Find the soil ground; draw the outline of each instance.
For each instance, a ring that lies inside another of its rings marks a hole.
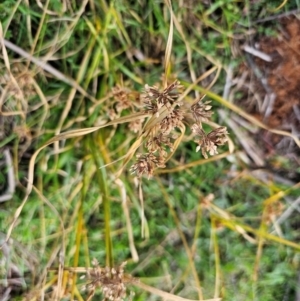
[[[271,58],[270,62],[257,57],[248,55],[248,61],[242,66],[241,70],[247,70],[248,75],[245,81],[251,84],[243,85],[242,98],[239,102],[247,111],[272,128],[288,131],[299,137],[300,135],[300,29],[300,20],[293,16],[284,18],[278,21],[279,33],[274,37],[261,37],[254,45],[257,50],[267,55]],[[295,143],[289,138],[272,134],[266,131],[260,131],[255,138],[263,149],[267,159],[273,155],[282,155],[288,158],[300,167],[299,150]]]

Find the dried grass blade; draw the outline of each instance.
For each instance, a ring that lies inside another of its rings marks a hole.
[[[198,78],[197,79],[194,83],[185,85],[188,87],[181,95],[178,99],[178,103],[179,102],[183,101],[186,96],[198,85],[198,83],[206,78],[216,70],[217,70],[217,75],[219,71],[219,67],[215,66],[208,70]]]
[[[134,262],[138,262],[139,258],[135,245],[134,240],[133,230],[130,218],[130,214],[128,206],[126,189],[124,183],[121,179],[116,179],[115,182],[119,188],[122,201],[122,206],[126,222],[127,232],[130,250],[131,252],[132,259]]]
[[[10,65],[7,50],[6,52],[6,47],[4,46],[6,46],[4,42],[5,41],[3,37],[3,33],[2,24],[0,21],[0,41],[2,49],[3,59],[6,67],[9,72],[10,70]]]
[[[132,284],[142,289],[143,290],[150,292],[150,293],[161,297],[166,301],[168,300],[173,301],[198,301],[196,300],[189,299],[174,295],[158,289],[151,286],[149,286],[139,281],[135,281],[137,282],[133,282]],[[214,298],[212,299],[202,299],[202,301],[221,301],[221,298]]]
[[[116,173],[115,177],[118,178],[119,178],[128,162],[129,162],[135,153],[138,148],[142,143],[144,136],[145,135],[141,135],[133,144],[130,148],[126,156],[125,157],[124,162],[122,166],[118,172]]]
[[[170,110],[173,108],[168,108],[164,106],[158,111],[158,114],[160,115],[153,115],[148,121],[144,127],[143,132],[146,133],[151,129],[154,128],[155,125],[160,124],[162,120],[170,114]]]
[[[271,241],[279,243],[279,244],[288,246],[300,251],[300,244],[285,239],[268,233],[264,231],[258,230],[255,229],[247,225],[242,224],[235,221],[229,220],[224,218],[218,217],[218,218],[222,223],[225,226],[235,231],[241,227],[244,231],[249,232],[254,234],[258,237],[262,237]]]
[[[59,134],[50,139],[46,144],[48,145],[53,143],[54,142],[62,140],[76,137],[83,136],[96,131],[100,129],[108,126],[121,124],[130,122],[134,120],[139,119],[145,118],[149,114],[140,113],[136,113],[131,115],[118,118],[107,123],[99,126],[87,128],[72,130]]]
[[[180,144],[183,137],[184,136],[186,127],[185,126],[182,122],[180,127],[181,128],[179,128],[181,132],[180,136],[176,139],[173,145],[173,150],[168,156],[165,161],[165,163],[168,162],[169,159],[173,156],[179,145]]]
[[[229,152],[225,152],[225,153],[218,155],[216,155],[207,159],[201,159],[187,164],[176,166],[178,167],[167,169],[161,169],[156,171],[155,174],[161,174],[168,173],[177,172],[193,167],[200,165],[202,165],[219,160],[226,157],[231,155],[231,153]]]
[[[173,12],[171,2],[170,0],[166,0],[165,2],[169,9],[170,13],[170,28],[167,42],[165,56],[164,67],[165,71],[164,84],[164,88],[168,87],[167,86],[167,79],[168,75],[170,72],[170,61],[172,50],[174,28],[173,21]]]

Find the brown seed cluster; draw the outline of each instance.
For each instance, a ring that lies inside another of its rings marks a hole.
[[[145,143],[145,147],[147,150],[145,154],[137,154],[137,162],[132,166],[130,170],[140,176],[144,174],[149,178],[153,175],[155,168],[161,168],[165,167],[166,159],[168,155],[168,151],[173,151],[173,143],[174,137],[173,132],[182,125],[182,121],[184,117],[183,112],[181,109],[181,104],[178,100],[180,94],[179,92],[181,88],[179,81],[175,80],[174,82],[161,91],[157,87],[146,85],[144,93],[142,96],[146,113],[150,113],[152,116],[153,126],[147,131],[147,139]]]
[[[209,121],[213,113],[211,109],[210,101],[202,102],[203,97],[195,101],[190,107],[189,112],[183,110],[181,101],[179,101],[180,97],[180,90],[182,87],[177,79],[174,82],[161,91],[157,87],[153,86],[145,85],[145,89],[142,97],[144,103],[145,113],[151,114],[151,122],[152,127],[147,129],[146,141],[144,145],[147,150],[144,154],[137,154],[137,162],[131,166],[130,170],[138,176],[146,175],[149,179],[152,176],[155,169],[165,167],[165,162],[169,152],[173,152],[173,141],[176,136],[176,128],[182,128],[186,116],[192,116],[194,123],[190,127],[195,137],[195,141],[198,145],[196,149],[197,153],[200,149],[204,158],[208,158],[208,154],[212,156],[218,154],[217,146],[224,145],[227,140],[227,132],[226,127],[219,127],[206,134],[201,123]]]
[[[204,97],[202,97],[196,101],[195,102],[191,107],[192,114],[195,121],[199,124],[203,121],[208,121],[211,117],[213,113],[211,110],[212,106],[208,104],[210,104],[210,101],[207,101],[203,103],[202,101]]]
[[[123,300],[126,296],[126,288],[125,283],[129,281],[124,281],[124,268],[127,262],[123,262],[120,266],[111,268],[109,267],[101,268],[97,260],[93,258],[92,266],[93,264],[93,268],[87,272],[87,276],[90,281],[85,288],[89,291],[89,295],[87,301],[90,301],[94,295],[97,288],[101,288],[103,295],[103,300],[112,301],[119,301]]]
[[[217,147],[221,145],[224,145],[227,140],[226,134],[227,135],[227,131],[226,127],[220,127],[206,134],[202,128],[199,124],[196,123],[191,126],[192,131],[195,135],[200,137],[194,140],[198,145],[196,149],[197,153],[201,148],[202,155],[207,159],[208,157],[207,153],[208,153],[212,156],[218,154]]]
[[[158,88],[154,86],[152,87],[146,84],[145,87],[145,91],[143,95],[144,103],[146,110],[145,109],[146,112],[158,115],[159,110],[164,106],[168,108],[170,108],[178,98],[179,94],[178,90],[181,88],[179,81],[176,80],[161,92],[160,92]]]
[[[132,103],[130,97],[130,90],[120,86],[117,86],[112,89],[112,93],[114,98],[116,102],[116,109],[117,113],[121,113],[122,111],[131,107],[132,105]]]
[[[34,89],[33,84],[34,75],[31,71],[27,70],[26,66],[19,63],[14,63],[11,69],[11,75],[7,72],[0,75],[0,85],[5,88],[2,92],[3,96],[10,97],[16,100],[20,100],[24,98],[28,98],[34,96],[36,93]]]
[[[155,155],[154,152],[153,153],[139,154],[137,154],[137,162],[132,166],[130,170],[134,173],[135,173],[139,176],[141,176],[145,174],[150,178],[153,174],[155,168],[160,167],[158,168],[163,168],[165,167],[165,163],[164,157],[159,155]]]
[[[107,114],[110,120],[116,119],[122,116],[125,110],[126,111],[131,113],[135,113],[139,111],[141,105],[140,102],[140,94],[127,88],[122,85],[117,85],[112,88],[111,95],[110,100],[111,98],[110,106],[107,110]],[[128,123],[128,127],[130,131],[136,134],[141,131],[142,127],[143,119],[138,119],[132,121]]]

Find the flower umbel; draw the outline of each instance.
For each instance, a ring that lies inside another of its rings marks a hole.
[[[152,87],[146,84],[145,87],[145,100],[156,100],[158,104],[165,105],[169,102],[171,104],[178,98],[179,92],[178,94],[178,89],[181,88],[180,82],[176,80],[161,92],[159,91],[157,87],[154,86]]]
[[[128,96],[130,92],[131,91],[120,86],[117,86],[112,89],[112,93],[117,104],[116,105],[116,109],[118,113],[122,112],[123,110],[128,108],[131,106],[131,102]]]
[[[172,152],[173,147],[173,143],[170,140],[170,138],[162,133],[161,133],[156,136],[149,138],[149,139],[145,145],[148,150],[153,153],[157,151],[163,157],[167,156],[167,152],[165,150],[165,146],[168,146]]]
[[[178,91],[181,87],[180,82],[176,80],[166,88],[161,92],[160,92],[158,88],[154,86],[145,85],[145,91],[143,96],[144,98],[144,102],[146,109],[145,111],[153,114],[158,114],[159,109],[163,106],[170,107],[175,102],[179,95]]]
[[[130,171],[137,174],[139,176],[145,174],[148,176],[148,180],[151,176],[152,177],[155,167],[161,167],[161,168],[165,167],[164,158],[163,156],[157,156],[153,154],[155,153],[147,153],[145,154],[138,154],[137,157],[137,162],[131,166]]]
[[[202,121],[208,121],[211,117],[213,113],[214,112],[210,111],[212,107],[213,106],[209,105],[210,101],[202,102],[202,100],[205,96],[205,95],[198,100],[191,106],[191,110],[194,118],[197,123],[199,123]]]
[[[182,111],[179,109],[174,109],[169,112],[169,113],[160,123],[160,129],[164,135],[168,135],[173,129],[179,126],[184,117]]]
[[[145,174],[148,178],[152,177],[155,169],[165,167],[166,161],[171,157],[167,152],[173,152],[178,145],[182,135],[178,137],[178,129],[183,134],[186,127],[184,123],[191,124],[191,115],[195,123],[191,126],[192,132],[198,137],[194,140],[198,145],[196,149],[197,153],[201,149],[202,155],[208,159],[208,154],[212,156],[218,153],[217,147],[224,144],[227,140],[227,132],[226,127],[219,127],[206,134],[202,127],[202,123],[209,121],[213,113],[211,109],[210,101],[203,101],[205,95],[199,98],[190,106],[190,110],[184,109],[182,105],[179,91],[182,87],[177,79],[176,80],[161,91],[157,86],[150,86],[146,84],[142,99],[144,103],[144,112],[150,115],[149,123],[144,128],[143,134],[146,140],[144,146],[147,150],[145,154],[138,154],[136,163],[132,165],[130,169],[132,173],[136,173],[139,178]]]
[[[173,144],[170,139],[174,139],[171,133],[174,129],[181,126],[183,118],[184,118],[183,113],[180,107],[181,103],[177,102],[180,94],[178,90],[182,87],[177,79],[174,82],[161,91],[157,87],[153,86],[145,85],[145,90],[143,95],[143,99],[145,108],[145,113],[148,113],[152,115],[151,117],[154,122],[152,127],[147,130],[147,140],[144,147],[147,149],[147,153],[137,155],[137,162],[133,165],[132,165],[130,170],[134,173],[136,173],[139,177],[145,174],[150,178],[153,174],[155,168],[161,167],[165,167],[165,161],[168,156],[166,149],[167,146],[171,152],[173,149]],[[159,115],[161,107],[165,107],[163,118],[163,117]]]
[[[123,262],[120,266],[112,268],[107,267],[103,268],[100,267],[98,261],[94,258],[92,263],[93,267],[92,270],[88,270],[87,275],[91,282],[85,287],[89,290],[89,295],[87,301],[91,300],[95,293],[96,288],[101,288],[103,295],[103,300],[118,301],[124,300],[126,296],[126,288],[125,284],[126,282],[124,276],[124,268],[127,262]]]
[[[197,153],[201,148],[202,155],[207,159],[208,157],[207,152],[212,156],[216,154],[218,154],[217,147],[217,146],[224,145],[227,140],[228,140],[226,136],[228,134],[227,131],[226,127],[220,127],[214,130],[207,134],[204,131],[198,124],[193,124],[191,128],[193,133],[198,136],[200,136],[200,139],[195,139],[195,142],[199,144],[198,145],[196,149]]]

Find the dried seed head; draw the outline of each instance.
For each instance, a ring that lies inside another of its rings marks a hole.
[[[120,86],[115,86],[117,87],[112,88],[112,93],[117,103],[116,105],[116,109],[118,113],[122,112],[123,110],[128,108],[131,107],[131,102],[129,98],[129,96],[130,90],[124,88]]]
[[[157,86],[150,86],[146,84],[142,97],[145,108],[145,112],[152,115],[149,123],[145,131],[146,143],[144,144],[147,149],[147,153],[137,155],[137,162],[130,167],[131,172],[136,173],[139,177],[145,174],[150,178],[153,174],[156,167],[165,167],[165,160],[168,155],[166,149],[169,147],[172,153],[173,149],[173,144],[170,139],[174,139],[175,128],[183,129],[183,120],[186,113],[181,107],[180,93],[179,91],[181,87],[180,82],[176,80],[161,91]],[[195,123],[191,128],[194,134],[198,136],[195,140],[198,144],[196,151],[200,150],[205,158],[209,158],[207,154],[214,155],[218,153],[217,146],[224,144],[227,140],[226,134],[228,134],[225,127],[221,127],[206,134],[202,128],[202,122],[210,119],[212,115],[210,101],[202,102],[204,96],[195,101],[192,105],[190,109],[193,116]]]
[[[222,145],[227,141],[227,137],[224,135],[228,135],[226,127],[220,127],[212,131],[208,134],[206,134],[202,128],[197,124],[193,124],[191,128],[193,133],[198,136],[200,136],[200,138],[199,139],[195,139],[195,142],[199,144],[198,145],[196,149],[197,153],[201,148],[202,155],[207,159],[208,157],[207,153],[208,153],[212,156],[216,154],[218,154],[217,147],[218,146]]]
[[[147,141],[145,144],[148,152],[145,154],[139,154],[137,157],[137,162],[131,166],[131,171],[139,176],[146,174],[150,178],[153,174],[155,167],[165,167],[165,159],[168,154],[165,147],[169,147],[172,152],[173,150],[173,144],[170,139],[169,135],[173,129],[182,125],[182,121],[184,117],[181,109],[179,108],[181,104],[178,100],[179,96],[179,89],[183,86],[176,80],[161,91],[157,87],[153,86],[145,85],[145,89],[143,94],[143,98],[146,112],[158,117],[162,107],[164,107],[163,111],[165,115],[161,118],[149,129]]]
[[[142,126],[144,119],[137,119],[133,121],[132,121],[128,124],[129,130],[135,133],[138,133],[142,128]]]
[[[159,110],[159,107],[156,101],[154,100],[146,99],[144,100],[145,112],[148,113],[149,113],[153,115],[157,115]]]
[[[173,144],[171,142],[169,137],[164,135],[163,133],[158,134],[158,135],[151,138],[150,137],[146,144],[147,145],[145,145],[149,152],[153,153],[157,151],[162,157],[166,157],[167,156],[167,152],[165,150],[165,146],[168,146],[172,152],[173,148]]]
[[[9,73],[6,72],[0,76],[1,78],[0,82],[1,86],[6,87],[8,94],[16,99],[20,99],[27,98],[34,96],[36,93],[34,86],[34,78],[36,73],[29,70],[26,66],[21,63],[14,63],[11,67],[11,72]],[[14,80],[11,80],[13,76]]]
[[[163,106],[170,107],[177,99],[179,95],[179,94],[178,90],[183,86],[181,86],[179,81],[176,80],[166,88],[161,92],[160,92],[158,88],[154,86],[145,85],[145,90],[143,95],[145,107],[146,107],[146,112],[151,113],[154,115],[158,113],[159,109]]]
[[[138,154],[137,157],[137,162],[131,166],[130,170],[132,173],[136,173],[139,177],[145,174],[147,175],[148,179],[152,177],[155,167],[161,167],[161,168],[165,167],[164,158],[161,156],[156,156],[152,153],[147,153],[145,154]]]
[[[126,289],[125,282],[126,282],[123,278],[124,272],[124,268],[127,262],[123,262],[120,266],[111,268],[107,267],[103,268],[100,267],[97,260],[95,258],[92,263],[93,265],[93,269],[87,273],[88,277],[91,281],[86,288],[90,290],[88,300],[91,300],[95,292],[96,288],[101,288],[105,300],[119,301],[123,300],[126,296]]]
[[[184,117],[182,112],[181,109],[173,109],[169,114],[169,115],[164,118],[160,123],[160,128],[162,132],[164,135],[168,135],[172,130],[180,125]]]
[[[194,123],[191,127],[192,132],[196,135],[202,136],[201,137],[205,135],[205,133],[201,126],[202,125],[195,124]]]
[[[210,111],[212,107],[213,106],[209,105],[210,101],[207,101],[203,103],[202,100],[205,97],[202,97],[194,103],[191,107],[191,109],[193,116],[194,120],[198,123],[199,123],[202,121],[208,121],[211,117],[213,113],[214,112]]]
[[[220,127],[210,132],[207,136],[208,139],[218,146],[220,145],[224,145],[228,140],[229,139],[225,136],[228,135],[227,128],[225,127]]]
[[[114,120],[114,119],[118,118],[118,116],[115,111],[114,109],[109,109],[107,112],[107,114],[110,120]]]

